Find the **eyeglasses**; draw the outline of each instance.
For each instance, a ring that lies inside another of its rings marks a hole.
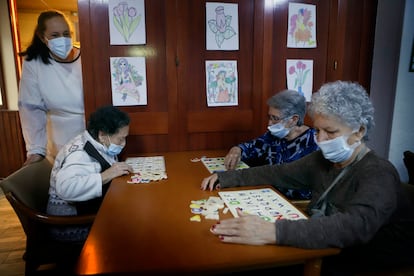
[[[279,122],[285,119],[283,118],[281,118],[275,115],[270,115],[269,113],[268,117],[268,121],[269,120],[275,123]]]

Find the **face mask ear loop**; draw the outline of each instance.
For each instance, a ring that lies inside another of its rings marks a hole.
[[[108,147],[112,144],[109,134],[107,134],[108,139],[109,141],[109,145],[106,147]]]
[[[366,128],[363,126],[358,127],[360,128],[354,129],[352,131],[350,135],[349,133],[349,137],[348,135],[347,139],[353,134],[358,134],[361,130],[362,127],[363,131],[363,132],[361,136],[361,139],[355,141],[354,143],[361,143],[366,132]]]
[[[296,126],[298,125],[296,124],[292,126],[287,127],[285,122],[284,127],[287,128],[289,130],[289,134],[291,130]],[[291,119],[293,119],[293,117],[294,115],[287,117],[283,120],[286,120],[286,122]]]

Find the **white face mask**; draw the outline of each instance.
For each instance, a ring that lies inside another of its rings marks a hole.
[[[283,122],[279,122],[279,123],[274,124],[270,126],[268,126],[268,130],[270,131],[272,135],[277,137],[280,139],[284,138],[285,137],[289,134],[290,130],[290,129],[285,127]]]
[[[332,162],[337,163],[343,162],[349,159],[352,155],[354,151],[361,143],[361,141],[358,141],[351,145],[346,142],[350,135],[343,135],[333,139],[321,142],[317,142],[316,136],[314,137],[317,144],[321,150],[325,158]]]
[[[46,41],[49,43],[47,45],[51,52],[57,56],[62,59],[66,59],[73,47],[72,40],[71,38],[67,37],[57,37],[59,38],[54,38]]]

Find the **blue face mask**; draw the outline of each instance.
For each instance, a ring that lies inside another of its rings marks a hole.
[[[361,143],[361,141],[358,141],[351,145],[346,142],[350,135],[343,135],[333,139],[320,142],[317,142],[316,135],[314,138],[316,143],[319,147],[323,153],[324,157],[332,162],[337,163],[343,162],[349,159],[352,155],[354,151]]]
[[[107,149],[107,154],[111,156],[115,156],[119,154],[120,154],[124,147],[125,146],[114,144],[110,142],[109,148],[108,146]],[[110,141],[109,135],[108,137],[109,141]]]
[[[51,52],[57,56],[62,59],[66,59],[73,47],[72,41],[71,38],[67,37],[57,37],[59,38],[54,38],[49,40],[47,45]]]
[[[274,124],[270,126],[268,126],[268,130],[270,131],[272,135],[277,137],[280,139],[284,138],[285,137],[289,134],[290,130],[284,126],[283,122],[279,122],[279,123]]]

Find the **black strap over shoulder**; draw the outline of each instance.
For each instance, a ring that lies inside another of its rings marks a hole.
[[[97,160],[100,164],[102,168],[102,171],[104,171],[112,166],[100,155],[100,154],[92,144],[91,144],[88,140],[84,146],[84,149],[89,155]]]
[[[107,191],[110,185],[110,182],[102,186],[102,196],[97,198],[82,202],[78,202],[76,205],[77,211],[79,215],[82,214],[86,214],[97,213],[102,202],[103,198]],[[111,166],[101,155],[92,144],[88,141],[87,141],[84,147],[84,150],[93,158],[97,160],[100,164],[102,169],[101,172],[111,167]]]

